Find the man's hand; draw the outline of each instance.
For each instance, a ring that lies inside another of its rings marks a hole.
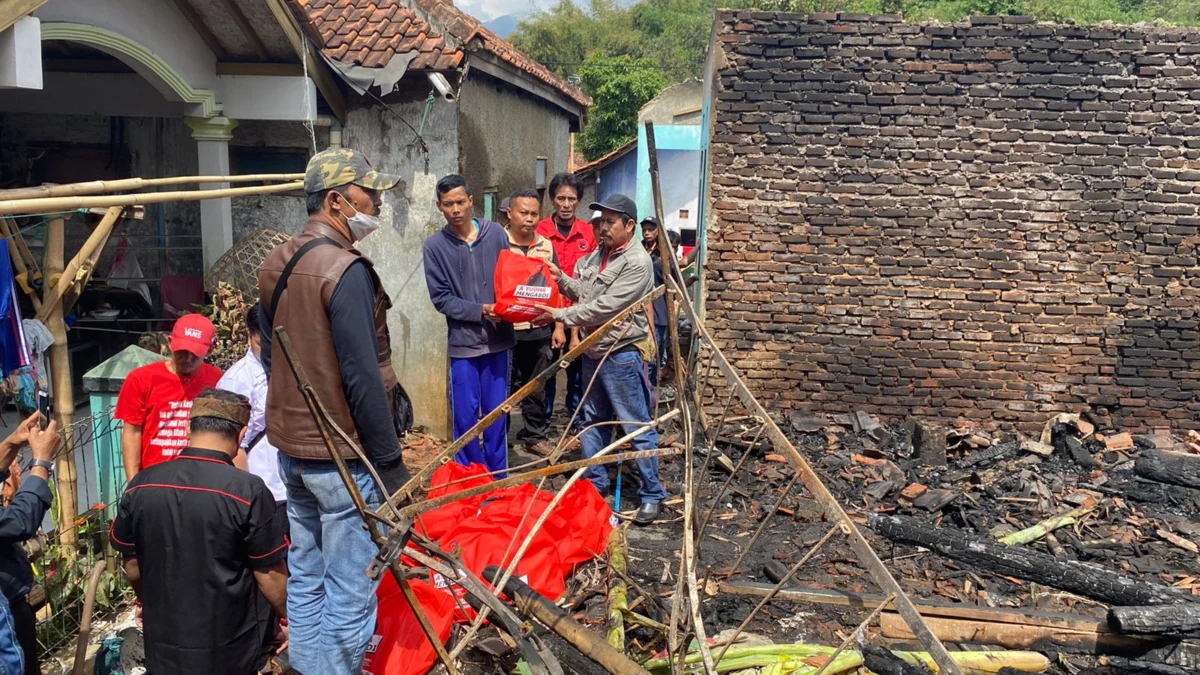
[[[21,448],[28,443],[32,433],[39,429],[40,421],[42,416],[40,412],[35,412],[20,423],[16,429],[0,443],[0,471],[6,471],[15,459]]]
[[[553,349],[561,349],[566,345],[567,341],[566,332],[563,323],[556,323],[552,336],[551,345]]]
[[[19,448],[28,443],[33,432],[39,429],[42,414],[40,411],[36,411],[20,423],[16,429],[4,441],[5,446],[13,446]]]
[[[499,321],[503,319],[496,313],[494,304],[484,304],[482,307],[482,313],[484,318],[494,321]]]
[[[536,326],[541,326],[546,325],[556,320],[556,313],[562,310],[541,304],[534,304],[533,307],[542,313],[531,321]]]
[[[563,276],[563,271],[551,262],[545,260],[545,264],[549,270],[553,279],[557,282],[560,281]]]
[[[280,622],[278,629],[277,638],[282,638],[282,643],[279,648],[274,652],[277,654],[282,654],[287,650],[289,643],[289,627],[285,622]]]
[[[28,440],[35,460],[52,461],[61,443],[62,438],[58,431],[57,421],[51,421],[45,430],[38,428],[35,421],[35,428],[29,433]]]
[[[581,341],[578,330],[572,330],[569,343],[569,350],[573,350],[579,345]]]

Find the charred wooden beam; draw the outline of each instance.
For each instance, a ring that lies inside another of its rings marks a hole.
[[[1144,450],[1135,463],[1134,470],[1137,475],[1154,481],[1200,489],[1200,456],[1155,449]]]
[[[1153,605],[1192,602],[1192,596],[1171,588],[1139,581],[1126,575],[1075,561],[1065,561],[1024,547],[1009,546],[954,530],[934,528],[924,521],[896,516],[874,515],[869,518],[869,526],[878,533],[894,541],[922,546],[954,560],[978,566],[998,574],[1016,577],[1116,605]]]
[[[1111,608],[1108,615],[1110,626],[1123,633],[1130,633],[1160,635],[1183,635],[1200,634],[1200,601],[1191,603],[1153,606],[1128,606]]]

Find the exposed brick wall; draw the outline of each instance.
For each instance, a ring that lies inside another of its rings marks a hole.
[[[870,410],[883,415],[993,420],[1027,429],[1039,428],[1051,412],[1106,406],[1120,424],[1200,426],[1197,244],[1200,238],[1200,32],[1150,27],[1085,27],[1039,24],[1027,17],[988,17],[951,25],[909,25],[894,17],[724,12],[716,20],[711,157],[714,228],[709,237],[707,325],[756,390],[786,409],[835,411]]]

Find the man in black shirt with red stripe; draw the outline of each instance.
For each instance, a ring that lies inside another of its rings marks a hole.
[[[152,675],[224,674],[247,675],[254,673],[267,636],[270,609],[286,619],[287,543],[282,523],[277,522],[274,498],[261,478],[232,466],[251,411],[246,397],[210,388],[194,400],[190,415],[189,446],[174,460],[142,470],[127,487],[109,534],[114,548],[125,555],[125,570],[142,604],[147,668]]]

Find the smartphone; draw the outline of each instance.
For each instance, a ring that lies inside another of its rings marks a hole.
[[[39,389],[37,393],[37,403],[39,412],[41,412],[40,427],[44,430],[47,426],[50,419],[51,412],[50,405],[50,397],[47,391]]]

